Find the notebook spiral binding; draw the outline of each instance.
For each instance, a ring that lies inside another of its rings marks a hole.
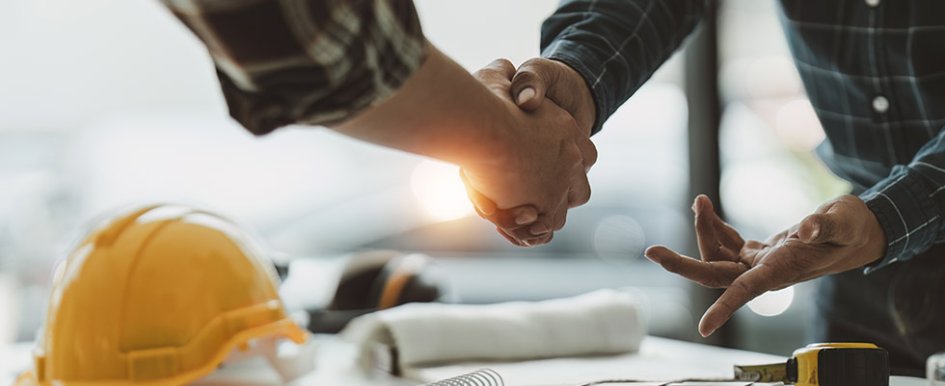
[[[505,386],[503,379],[498,373],[490,369],[482,369],[471,373],[451,378],[428,384],[424,386]]]

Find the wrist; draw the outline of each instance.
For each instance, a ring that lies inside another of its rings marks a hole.
[[[581,74],[572,67],[566,63],[558,60],[553,60],[553,62],[558,64],[562,69],[562,73],[566,79],[566,83],[573,92],[573,106],[571,110],[575,120],[585,135],[589,137],[592,129],[595,124],[597,109],[590,86]]]
[[[563,108],[571,113],[582,132],[582,134],[588,137],[590,136],[596,120],[597,112],[597,107],[590,86],[587,81],[580,73],[567,63],[558,59],[553,58],[549,61],[559,68],[561,86],[558,87],[559,90],[568,90],[564,95],[550,95],[550,97]]]
[[[495,157],[505,148],[500,145],[508,142],[507,124],[511,118],[508,110],[498,98],[464,69],[432,45],[428,45],[426,59],[420,67],[390,98],[331,128],[344,134],[383,146],[393,148],[463,166],[475,163],[496,162]]]
[[[855,197],[857,201],[863,205],[861,207],[864,212],[865,221],[863,221],[865,229],[864,232],[866,236],[863,255],[865,262],[862,266],[869,266],[882,262],[886,254],[887,244],[887,240],[886,233],[881,224],[875,212],[863,201],[859,197]]]

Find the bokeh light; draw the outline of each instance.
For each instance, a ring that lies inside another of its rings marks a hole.
[[[633,262],[641,255],[646,245],[645,231],[640,223],[632,217],[625,215],[615,215],[604,218],[598,223],[593,235],[593,244],[594,250],[598,257],[608,262],[625,264]]]
[[[775,132],[782,143],[791,150],[799,152],[808,152],[814,150],[825,138],[825,134],[813,108],[809,100],[805,98],[790,101],[784,104],[777,113]]]
[[[781,290],[767,292],[749,302],[748,307],[755,313],[762,316],[770,317],[779,315],[785,312],[791,305],[793,301],[795,292],[794,287],[788,287]]]
[[[459,219],[473,213],[473,208],[467,197],[465,189],[459,177],[459,168],[453,165],[431,160],[425,160],[418,164],[414,169],[411,176],[411,187],[420,207],[425,215],[436,221],[447,221]]]

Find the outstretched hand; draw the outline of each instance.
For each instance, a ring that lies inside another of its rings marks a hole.
[[[595,120],[596,109],[590,90],[583,78],[566,64],[548,59],[536,58],[525,62],[517,70],[509,72],[512,63],[499,59],[475,74],[494,91],[511,100],[523,110],[537,115],[545,104],[556,105],[568,112],[577,125],[574,135],[580,146],[584,168],[583,173],[575,173],[570,180],[561,182],[569,186],[567,209],[582,205],[588,201],[591,189],[587,184],[586,173],[597,160],[597,150],[588,139]],[[566,218],[566,209],[556,213],[540,212],[536,202],[508,209],[501,209],[489,196],[472,187],[464,177],[469,197],[480,216],[494,223],[498,232],[512,243],[521,246],[534,246],[549,242],[553,237],[553,232],[562,228]],[[494,71],[498,67],[503,71]]]
[[[664,246],[652,246],[644,254],[665,269],[710,288],[726,288],[723,294],[708,308],[699,324],[699,331],[702,336],[708,336],[730,319],[734,312],[751,300],[768,291],[780,289],[821,276],[860,268],[881,258],[885,252],[885,234],[871,210],[856,196],[846,195],[825,203],[795,226],[773,236],[764,242],[743,239],[736,230],[717,216],[709,199],[701,194],[694,202],[695,226],[701,260],[684,256]]]

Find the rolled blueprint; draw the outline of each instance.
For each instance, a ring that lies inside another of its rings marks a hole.
[[[370,314],[356,319],[342,333],[344,337],[358,345],[362,355],[369,355],[379,347],[387,347],[395,351],[393,368],[406,368],[429,364],[480,360],[491,361],[505,361],[592,355],[617,354],[637,351],[646,331],[640,302],[634,295],[614,290],[601,290],[574,297],[536,302],[515,302],[486,305],[410,304]]]

